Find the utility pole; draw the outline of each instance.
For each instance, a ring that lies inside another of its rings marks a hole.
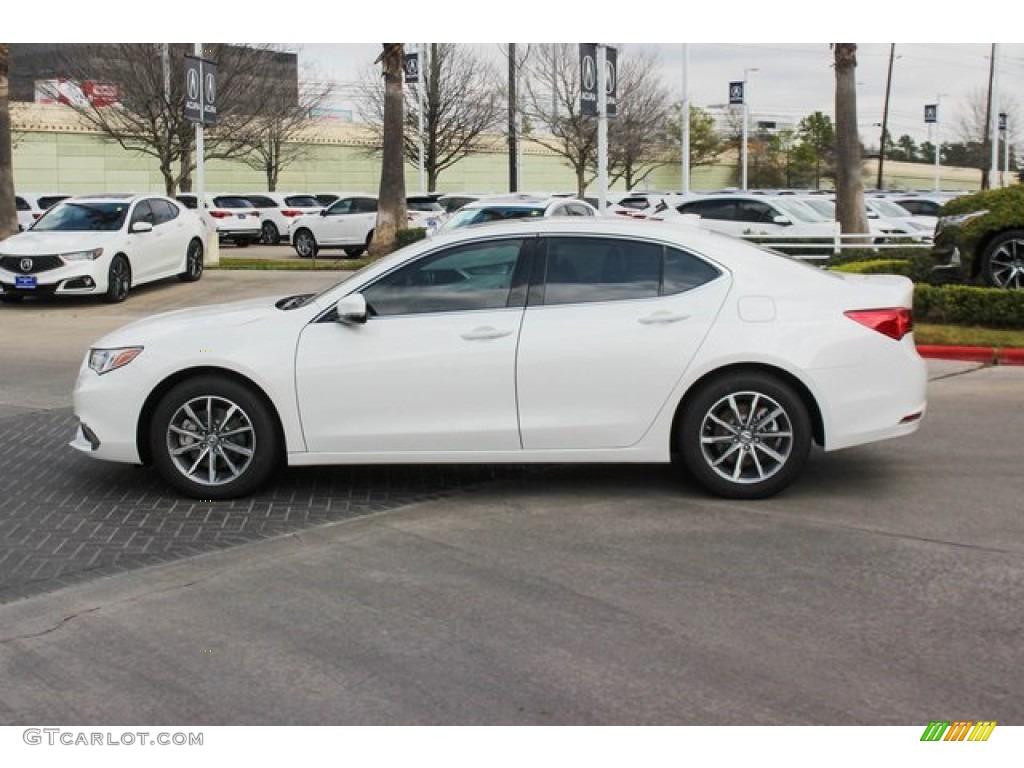
[[[894,60],[895,43],[890,43],[890,52],[882,121],[877,180],[876,188],[880,190],[883,189],[883,173],[887,127]]]
[[[518,192],[517,138],[517,84],[516,61],[516,43],[508,43],[508,89],[509,93],[508,110],[508,150],[509,172],[509,192]]]
[[[983,144],[983,154],[987,154],[992,151],[990,146],[991,138],[992,111],[993,93],[993,86],[995,75],[996,44],[991,44],[990,67],[987,98],[985,125],[982,144]],[[981,189],[986,190],[990,188],[990,179],[988,170],[984,167],[984,158],[982,158],[979,163],[982,175],[981,182]]]
[[[418,43],[418,78],[415,85],[417,93],[418,107],[418,135],[419,145],[418,149],[419,159],[419,188],[421,196],[427,193],[426,182],[424,128],[424,110],[425,102],[424,93],[427,72],[426,61],[426,44]]]
[[[205,204],[205,157],[204,126],[205,114],[201,111],[200,118],[196,123],[195,128],[196,150],[196,195],[200,212]],[[194,54],[199,60],[203,58],[202,43],[194,43]],[[204,78],[200,78],[199,86],[201,91],[205,86]],[[200,72],[204,71],[200,67]]]
[[[683,93],[681,123],[682,135],[681,160],[682,184],[682,194],[688,194],[690,190],[690,104],[688,80],[689,58],[689,44],[683,44]]]
[[[998,77],[999,73],[997,60],[998,56],[998,44],[992,43],[992,68],[991,89],[992,93],[991,104],[991,117],[999,114],[999,96]],[[998,118],[992,121],[991,142],[991,170],[992,186],[997,185],[999,160],[999,139]]]
[[[748,145],[749,123],[749,73],[760,71],[756,68],[745,68],[743,80],[743,108],[742,131],[742,156],[741,189],[745,191],[748,189]]]

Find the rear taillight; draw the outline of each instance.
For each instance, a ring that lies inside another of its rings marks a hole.
[[[911,310],[906,308],[884,308],[886,309],[853,310],[843,313],[849,318],[861,324],[895,340],[899,340],[913,330],[913,320]]]
[[[232,215],[229,212],[218,210],[209,211],[210,216],[216,219],[228,218]]]
[[[303,212],[298,210],[292,209],[284,209],[280,211],[282,215],[289,218],[301,216]]]

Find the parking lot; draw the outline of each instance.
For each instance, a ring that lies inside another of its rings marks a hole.
[[[1019,450],[1024,369],[932,363],[929,414],[916,436],[830,454],[814,453],[803,478],[781,496],[757,503],[714,500],[664,467],[364,467],[287,471],[266,492],[245,501],[204,503],[176,498],[150,470],[102,464],[71,451],[70,390],[87,345],[105,332],[156,311],[228,299],[319,290],[340,274],[210,271],[197,284],[162,283],[134,291],[126,303],[112,306],[81,300],[0,305],[0,676],[0,724],[178,722],[209,724],[925,724],[934,719],[996,720],[1002,725],[1024,725],[1021,591],[1024,586],[1024,527]]]

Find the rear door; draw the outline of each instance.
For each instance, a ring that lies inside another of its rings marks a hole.
[[[596,449],[621,448],[635,444],[647,431],[704,339],[726,295],[730,281],[726,273],[695,255],[660,243],[588,236],[553,236],[544,240],[539,267],[543,275],[531,288],[520,339],[517,373],[521,433],[524,449]]]

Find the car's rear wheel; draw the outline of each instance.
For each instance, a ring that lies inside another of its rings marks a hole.
[[[295,235],[293,241],[293,246],[297,254],[301,258],[312,258],[316,256],[318,248],[316,240],[312,233],[307,229],[301,229]]]
[[[793,388],[775,376],[758,372],[737,372],[714,379],[703,385],[688,401],[678,427],[678,447],[683,463],[695,480],[712,493],[728,498],[751,499],[771,496],[792,483],[800,473],[806,461],[812,441],[812,427],[807,408]]]
[[[357,246],[355,247],[347,247],[343,248],[344,253],[350,258],[357,258],[363,254],[366,249],[362,246]]]
[[[229,499],[251,493],[268,480],[280,463],[281,443],[273,415],[263,399],[243,384],[219,375],[202,375],[180,383],[167,392],[154,411],[150,433],[150,447],[154,465],[168,483],[187,496],[204,499]]]
[[[980,264],[980,276],[986,285],[1002,289],[1019,290],[1024,289],[1024,230],[1010,230],[995,237],[986,247]]]
[[[108,303],[121,303],[128,297],[131,285],[131,269],[127,259],[121,254],[113,258],[109,267],[107,288],[104,298]]]
[[[186,254],[185,271],[178,275],[178,279],[184,282],[194,282],[199,280],[203,274],[204,266],[204,249],[201,241],[197,238],[190,241]]]
[[[280,239],[280,234],[278,229],[274,223],[270,221],[264,221],[261,227],[261,243],[268,245],[275,245],[279,243]]]

